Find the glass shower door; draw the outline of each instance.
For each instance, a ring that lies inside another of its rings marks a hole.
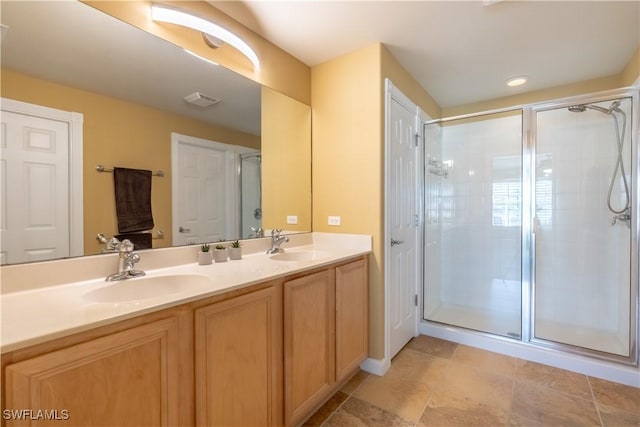
[[[535,114],[535,149],[533,227],[535,235],[534,316],[533,340],[566,344],[625,357],[630,356],[631,282],[631,201],[633,192],[631,174],[631,100],[627,98],[540,111]]]
[[[425,258],[424,319],[518,339],[521,333],[521,270],[522,152],[522,114],[520,110],[496,114],[491,114],[425,125]]]

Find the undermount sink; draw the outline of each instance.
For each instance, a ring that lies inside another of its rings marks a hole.
[[[206,276],[194,274],[177,274],[179,275],[147,276],[126,280],[112,284],[107,284],[103,287],[96,289],[85,294],[83,298],[89,301],[96,302],[108,303],[139,300],[147,299],[169,294],[179,293],[189,289],[210,286],[211,280]]]
[[[269,257],[273,260],[280,261],[311,261],[320,259],[328,257],[329,253],[324,251],[310,250],[297,250],[293,251],[287,251],[275,254]]]

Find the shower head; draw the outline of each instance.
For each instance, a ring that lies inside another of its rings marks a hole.
[[[621,104],[619,100],[615,100],[608,109],[606,109],[597,105],[590,104],[586,104],[572,105],[568,107],[568,110],[572,112],[583,112],[587,109],[591,109],[596,110],[609,115],[614,111],[619,111],[619,107]]]
[[[568,110],[572,112],[583,112],[586,110],[587,106],[583,104],[579,105],[573,105],[568,107]]]

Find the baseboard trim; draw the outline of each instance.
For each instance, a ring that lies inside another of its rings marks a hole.
[[[367,358],[360,364],[360,368],[365,371],[372,374],[379,376],[383,376],[387,372],[390,367],[390,362],[387,358],[381,359],[377,359]]]

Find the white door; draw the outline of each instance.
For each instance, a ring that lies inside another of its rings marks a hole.
[[[420,274],[420,248],[419,181],[418,108],[387,80],[387,108],[386,133],[387,137],[386,206],[386,268],[389,340],[389,348],[388,359],[392,358],[417,332],[417,292]]]
[[[70,134],[69,123],[5,110],[3,105],[1,125],[0,196],[1,209],[0,221],[1,264],[46,260],[70,256],[70,201],[69,188]]]
[[[236,154],[226,145],[173,133],[173,164],[172,168],[173,182],[173,245],[195,244],[229,239],[235,232],[234,208],[237,203],[236,196],[237,191],[233,176]]]

